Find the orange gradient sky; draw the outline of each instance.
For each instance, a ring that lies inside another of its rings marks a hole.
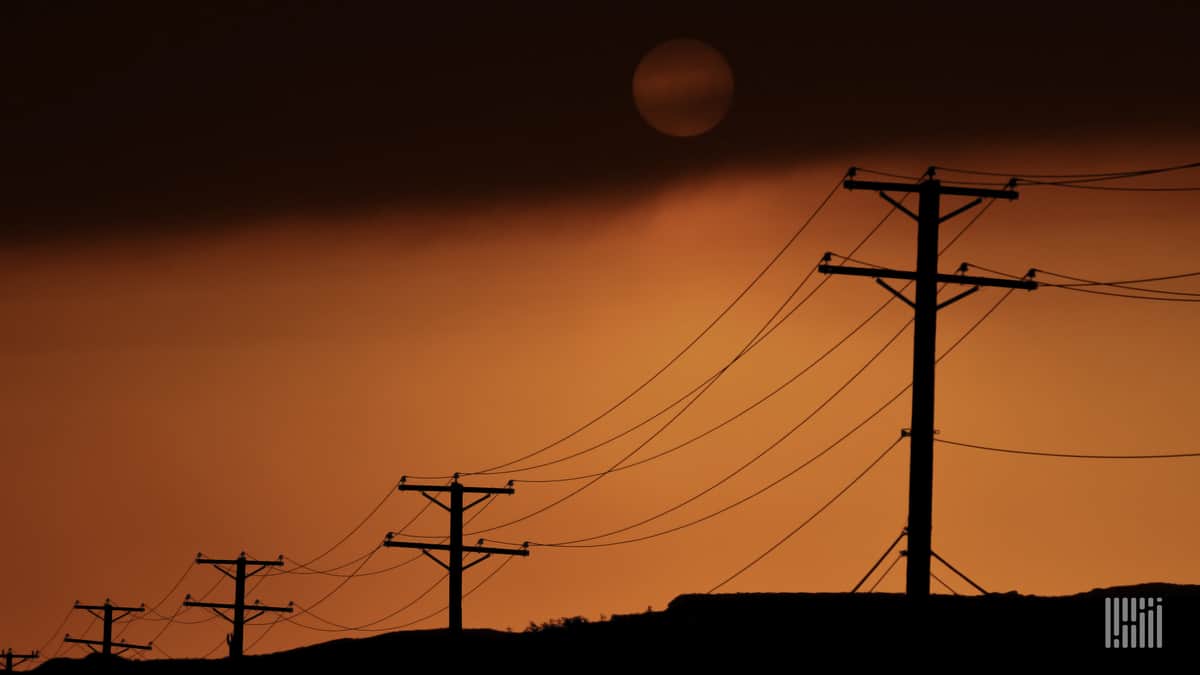
[[[617,204],[595,197],[513,199],[460,207],[384,208],[351,215],[259,218],[232,229],[0,249],[0,369],[5,488],[0,491],[0,529],[7,537],[0,633],[16,649],[41,647],[75,600],[157,604],[196,555],[312,558],[347,533],[402,476],[470,471],[526,453],[576,427],[628,392],[690,340],[763,265],[851,164],[919,175],[929,163],[1006,171],[1082,173],[1194,161],[1200,144],[1111,139],[996,147],[950,143],[685,177]],[[938,368],[937,425],[944,438],[1019,448],[1114,453],[1200,451],[1194,430],[1200,310],[1195,304],[1137,302],[1045,289],[1016,293]],[[933,548],[991,591],[1057,594],[1145,581],[1200,583],[1199,461],[1097,462],[992,455],[941,445],[936,447]],[[771,545],[842,487],[908,425],[907,396],[845,443],[772,491],[702,525],[642,543],[586,550],[536,549],[514,561],[464,604],[467,626],[523,629],[530,621],[661,609],[677,594],[706,591]],[[1195,271],[1200,260],[1200,194],[1108,193],[1027,186],[1014,203],[994,205],[943,258],[943,272],[965,260],[1016,273],[1034,267],[1111,280]],[[650,464],[612,475],[555,509],[490,535],[502,540],[561,541],[624,526],[676,503],[724,476],[810,412],[909,319],[909,310],[895,302],[844,347],[768,403],[714,435]],[[906,442],[810,526],[723,591],[848,591],[901,528],[906,510]],[[685,358],[613,415],[545,456],[559,457],[636,423],[699,382],[733,355],[826,250],[846,253],[888,209],[874,194],[841,191],[761,284]],[[867,279],[840,277],[830,283],[634,459],[682,441],[755,400],[815,358],[882,302],[886,294]],[[759,488],[822,449],[909,381],[912,332],[906,332],[871,368],[805,427],[739,476],[694,503],[632,533],[649,533],[713,511]],[[314,612],[349,626],[373,621],[408,603],[442,574],[430,561],[420,560],[391,572],[351,580]],[[419,494],[395,494],[366,526],[318,566],[340,565],[369,551],[424,505]],[[172,656],[223,655],[226,626],[193,609],[157,641]],[[895,215],[856,257],[899,268],[913,265],[915,226]],[[497,524],[535,510],[571,488],[519,483],[466,529]],[[339,584],[339,578],[289,575],[267,579],[250,598],[309,606]],[[554,477],[602,470],[646,437],[646,429],[583,458],[512,477]],[[939,342],[944,349],[1003,293],[985,290],[940,313]],[[361,633],[323,633],[283,623],[253,647],[260,653]],[[173,614],[185,593],[201,594],[219,578],[215,570],[197,566],[159,610]],[[443,585],[379,627],[402,625],[445,604]],[[446,530],[444,514],[429,509],[411,531],[436,536]],[[395,549],[378,551],[362,571],[395,565],[413,554]],[[126,640],[148,641],[162,625],[148,620],[129,626]],[[467,573],[467,589],[503,561],[490,560]],[[81,635],[90,620],[80,611],[63,631]],[[943,242],[966,221],[962,216],[943,227]],[[468,484],[501,485],[505,477],[469,478]],[[880,590],[902,590],[899,569]],[[444,613],[414,627],[444,626]],[[209,599],[232,597],[227,582]]]

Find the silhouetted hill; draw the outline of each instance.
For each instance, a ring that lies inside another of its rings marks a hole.
[[[623,670],[741,660],[788,664],[814,657],[845,657],[857,662],[893,661],[912,648],[931,655],[965,655],[1003,660],[1039,655],[1092,659],[1134,651],[1105,649],[1105,597],[1163,597],[1163,655],[1200,652],[1200,586],[1155,583],[1094,590],[1069,596],[1028,596],[1013,592],[983,596],[933,596],[921,612],[900,594],[758,593],[718,595],[680,595],[664,611],[616,616],[596,623],[577,618],[552,622],[522,633],[469,629],[457,640],[445,630],[405,631],[365,638],[335,640],[274,654],[248,656],[239,665],[222,660],[105,661],[96,655],[83,660],[57,659],[40,665],[38,673],[118,672],[123,673],[330,672],[400,671],[416,667],[489,668],[542,672],[554,670],[620,666]]]

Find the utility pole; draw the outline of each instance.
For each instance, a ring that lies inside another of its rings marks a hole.
[[[478,487],[468,487],[461,485],[456,474],[451,485],[407,485],[403,477],[398,487],[398,491],[417,491],[450,514],[450,532],[448,544],[439,544],[393,541],[394,533],[388,533],[383,545],[389,547],[417,549],[448,571],[449,577],[449,629],[453,634],[462,633],[462,576],[463,572],[493,555],[529,556],[527,548],[513,549],[463,545],[463,513],[496,494],[512,495],[516,492],[511,486],[502,488]],[[430,549],[449,552],[449,563],[445,562],[429,553]],[[450,503],[449,507],[430,493],[450,492]],[[484,554],[464,566],[462,555],[467,552]],[[483,496],[464,506],[464,494],[479,494]]]
[[[828,264],[829,253],[818,269],[824,273],[874,277],[877,282],[915,310],[911,415],[907,568],[906,593],[910,598],[923,599],[929,596],[930,583],[936,342],[937,311],[977,291],[984,286],[1035,290],[1037,282],[939,273],[938,266],[940,224],[979,205],[984,198],[1013,200],[1018,197],[1011,184],[1004,190],[942,185],[930,168],[924,180],[912,184],[855,180],[853,167],[844,183],[845,188],[877,191],[883,199],[917,222],[917,268],[915,272]],[[938,283],[972,285],[970,289],[940,303],[936,300]],[[915,303],[886,283],[883,279],[904,279],[916,282]],[[942,216],[940,202],[942,195],[974,197],[972,201]],[[918,213],[914,213],[890,196],[888,192],[918,193]]]
[[[4,660],[4,672],[10,672],[14,671],[15,666],[22,664],[27,660],[38,658],[39,655],[37,651],[27,654],[15,654],[11,648],[3,652]]]
[[[282,556],[274,561],[248,560],[244,551],[235,559],[209,559],[198,553],[195,563],[212,565],[223,574],[235,581],[235,595],[233,603],[218,603],[191,601],[189,594],[183,603],[184,607],[201,607],[211,609],[214,613],[232,624],[232,633],[226,637],[230,658],[241,658],[244,653],[244,630],[247,623],[268,612],[282,612],[291,613],[293,609],[290,602],[286,607],[263,605],[258,601],[247,606],[245,598],[246,579],[270,567],[283,566]],[[254,613],[247,618],[246,609],[251,609]],[[232,610],[232,617],[220,610]],[[228,571],[224,566],[233,566],[233,572]],[[248,571],[248,567],[255,568]]]
[[[144,611],[144,606],[134,607],[113,606],[107,598],[103,605],[83,605],[76,601],[74,608],[88,611],[92,615],[103,622],[103,640],[93,640],[78,638],[72,638],[68,633],[64,638],[64,642],[85,645],[94,652],[98,651],[106,656],[112,656],[114,647],[119,648],[118,655],[129,649],[142,650],[150,650],[152,645],[139,645],[113,641],[112,628],[114,623],[132,613],[139,613]],[[120,611],[119,615],[113,614]]]

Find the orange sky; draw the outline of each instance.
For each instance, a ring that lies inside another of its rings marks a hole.
[[[380,212],[333,223],[275,219],[225,233],[0,250],[0,313],[7,318],[0,363],[5,489],[0,492],[0,528],[8,538],[0,632],[16,650],[41,647],[73,601],[156,604],[196,555],[310,558],[344,535],[401,476],[477,469],[535,449],[593,416],[647,376],[704,326],[775,251],[850,163],[917,174],[930,164],[1073,173],[1193,161],[1200,147],[1113,141],[1080,146],[952,147],[688,180],[632,203],[509,203],[454,211]],[[1015,295],[939,368],[937,422],[943,437],[1011,447],[1117,453],[1200,450],[1193,431],[1200,309],[1190,304],[1135,302],[1044,289]],[[933,547],[990,590],[1057,594],[1143,581],[1197,583],[1200,460],[1110,463],[1012,457],[937,446]],[[464,603],[467,625],[518,629],[553,617],[636,612],[712,586],[766,548],[832,495],[907,426],[907,397],[842,446],[771,492],[705,524],[645,543],[582,551],[534,549]],[[1012,204],[996,204],[944,258],[944,272],[964,260],[1019,273],[1032,266],[1107,280],[1194,271],[1200,257],[1199,194],[1098,193],[1030,187]],[[693,494],[744,461],[809,412],[909,318],[907,308],[895,305],[812,373],[733,426],[660,461],[610,477],[557,509],[494,534],[498,539],[554,541],[586,536],[634,522]],[[849,589],[897,533],[905,518],[906,443],[817,521],[725,590],[832,591]],[[721,366],[826,249],[846,253],[887,210],[877,196],[842,192],[757,290],[684,360],[612,417],[546,456],[556,457],[638,421]],[[743,362],[638,457],[687,438],[760,396],[817,356],[887,297],[868,279],[838,278]],[[908,334],[815,420],[753,467],[694,504],[636,532],[650,532],[706,513],[757,489],[825,446],[908,381],[912,333]],[[419,561],[391,573],[352,580],[315,613],[346,625],[370,622],[403,605],[442,574],[430,561]],[[420,495],[395,495],[362,531],[321,563],[338,564],[364,554],[423,505]],[[858,255],[874,263],[908,267],[913,259],[915,226],[896,216]],[[307,605],[325,595],[339,579],[286,575],[266,582],[250,598]],[[158,642],[173,656],[198,656],[223,643],[225,624],[174,625]],[[570,488],[518,485],[516,495],[498,500],[475,524],[497,524],[536,509]],[[981,292],[941,313],[943,347],[988,309],[1001,291]],[[584,458],[530,474],[550,478],[602,469],[635,446],[627,439]],[[282,624],[252,650],[261,653],[340,636]],[[184,593],[202,594],[218,577],[214,570],[197,567],[160,610],[173,613]],[[413,220],[456,224],[455,234],[416,240],[389,226]],[[445,602],[444,587],[381,626],[400,624],[435,610]],[[445,516],[429,510],[413,532],[442,534]],[[384,549],[366,569],[402,562],[411,552]],[[161,624],[132,625],[126,639],[148,640]],[[468,573],[467,589],[498,563],[489,560]],[[81,612],[64,629],[78,635],[89,622]],[[899,569],[880,589],[901,590]],[[444,614],[417,626],[444,626]],[[232,596],[227,583],[212,599]]]

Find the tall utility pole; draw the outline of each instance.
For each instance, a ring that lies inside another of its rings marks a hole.
[[[36,650],[28,654],[15,654],[11,648],[3,652],[4,660],[4,672],[10,672],[14,671],[15,666],[22,664],[27,660],[38,658],[39,654]]]
[[[103,622],[103,640],[93,640],[78,638],[72,638],[68,633],[64,638],[64,642],[85,645],[94,652],[98,651],[107,656],[113,655],[113,647],[119,648],[118,654],[130,649],[141,650],[151,650],[151,645],[139,645],[113,641],[112,628],[114,623],[132,613],[139,613],[144,611],[144,606],[134,607],[113,606],[107,598],[103,605],[83,605],[76,601],[74,608],[88,611],[92,615]],[[120,611],[119,615],[113,614]]]
[[[289,613],[293,611],[291,604],[285,607],[263,605],[258,601],[247,606],[245,598],[246,579],[270,567],[283,566],[282,556],[274,561],[248,560],[244,551],[235,559],[209,559],[198,553],[195,563],[212,565],[219,571],[235,581],[235,595],[233,603],[218,603],[191,601],[189,594],[182,605],[186,607],[199,607],[210,608],[214,613],[232,624],[232,633],[226,637],[230,658],[238,658],[244,655],[244,630],[247,623],[268,612],[282,612]],[[232,610],[232,617],[220,610]],[[246,609],[253,610],[253,614],[247,617]],[[233,572],[228,571],[224,566],[233,566]],[[248,571],[248,567],[255,568]]]
[[[855,180],[853,167],[843,185],[848,190],[861,189],[878,191],[882,198],[917,222],[917,268],[915,272],[886,269],[823,264],[818,267],[820,272],[874,277],[876,281],[915,310],[911,415],[907,569],[906,592],[909,597],[923,599],[929,596],[930,584],[936,341],[937,311],[985,286],[1032,290],[1037,288],[1037,282],[939,273],[937,268],[939,252],[939,225],[944,222],[980,204],[984,198],[1014,200],[1019,196],[1011,187],[1002,190],[944,185],[933,177],[933,169],[926,174],[927,178],[914,184]],[[972,285],[970,289],[940,303],[936,300],[938,283]],[[915,303],[885,282],[884,278],[916,281]],[[942,216],[940,201],[942,195],[974,197],[972,201]],[[914,213],[887,194],[889,192],[917,193],[919,197],[918,213]]]
[[[417,549],[446,569],[449,575],[449,629],[454,633],[462,633],[462,575],[464,571],[493,555],[506,555],[529,556],[527,548],[513,549],[463,545],[463,513],[496,494],[512,495],[516,492],[513,488],[467,487],[459,483],[456,475],[451,485],[407,485],[403,477],[398,487],[398,491],[417,491],[450,514],[450,532],[448,544],[439,544],[393,541],[393,533],[388,533],[383,546]],[[445,562],[429,553],[430,549],[449,552],[449,563]],[[450,492],[450,506],[428,493]],[[463,556],[465,552],[484,554],[464,566]],[[468,504],[464,505],[464,494],[481,494],[482,496]]]

